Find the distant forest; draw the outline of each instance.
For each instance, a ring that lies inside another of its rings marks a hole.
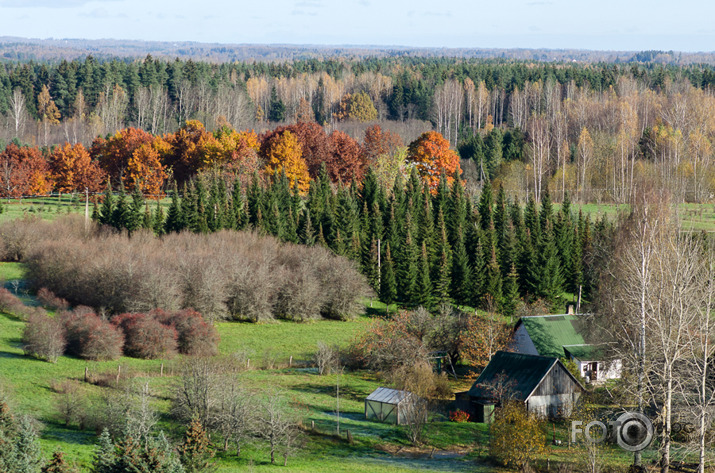
[[[317,122],[328,133],[338,130],[360,141],[368,127],[378,124],[408,144],[430,128],[442,134],[463,160],[464,179],[479,186],[488,179],[524,201],[530,193],[538,199],[547,187],[557,202],[568,192],[577,202],[628,202],[640,178],[664,182],[680,201],[704,201],[715,193],[715,168],[712,163],[715,117],[715,68],[701,64],[678,66],[651,62],[607,63],[551,62],[411,56],[406,53],[403,57],[320,58],[266,62],[211,62],[147,57],[101,60],[91,56],[58,62],[10,61],[0,64],[0,140],[33,145],[51,153],[50,147],[66,142],[90,145],[98,136],[107,137],[131,126],[157,136],[175,132],[192,120],[199,120],[210,133],[222,129],[268,131],[280,125]],[[630,59],[657,60],[660,52],[644,52]]]

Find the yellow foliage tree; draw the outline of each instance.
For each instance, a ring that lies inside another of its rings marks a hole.
[[[449,147],[449,143],[440,133],[433,131],[429,131],[424,133],[416,140],[410,144],[408,150],[407,163],[416,167],[424,182],[428,183],[433,190],[438,186],[440,176],[443,172],[446,174],[448,181],[451,185],[455,172],[461,174],[461,168],[459,162],[459,157],[456,152]]]
[[[142,192],[153,196],[159,196],[163,185],[167,177],[164,166],[161,163],[161,153],[168,148],[168,144],[161,138],[156,138],[152,144],[144,144],[138,147],[132,154],[128,161],[126,172],[124,176],[124,184],[127,189],[133,189],[135,185],[139,185]]]
[[[310,178],[307,165],[305,161],[302,157],[302,148],[298,140],[294,134],[287,130],[282,133],[271,137],[267,147],[265,156],[266,164],[263,172],[270,176],[279,176],[283,171],[289,181],[292,189],[297,186],[300,193],[304,194],[308,191]]]
[[[518,401],[509,401],[496,411],[494,420],[490,427],[491,440],[490,445],[490,454],[506,466],[516,467],[524,471],[535,458],[546,451],[546,437],[541,425],[540,419],[535,415],[527,411],[523,403]]]

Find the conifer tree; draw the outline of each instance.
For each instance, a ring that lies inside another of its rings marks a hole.
[[[251,183],[248,188],[246,199],[247,203],[249,222],[252,227],[256,229],[262,227],[259,223],[259,213],[262,213],[263,192],[259,182],[259,177],[257,171],[253,175]]]
[[[465,228],[467,219],[467,200],[465,196],[462,182],[456,173],[452,186],[448,203],[448,212],[446,220],[449,239],[450,244],[454,244],[456,240],[458,229]]]
[[[304,214],[300,221],[300,225],[298,230],[300,241],[303,245],[312,246],[316,243],[316,236],[314,228],[312,224],[312,220],[310,211],[307,207],[303,210]]]
[[[93,209],[91,215],[91,220],[95,222],[99,222],[100,218],[100,214],[96,199],[93,204]]]
[[[180,458],[186,473],[198,473],[206,471],[212,467],[212,463],[213,453],[210,449],[208,436],[198,418],[194,417],[190,423],[184,435],[183,443],[178,448]]]
[[[115,228],[120,230],[127,228],[132,225],[132,216],[130,204],[126,200],[126,194],[122,185],[120,189],[120,193],[111,215],[111,225]]]
[[[419,274],[417,279],[416,298],[410,302],[413,304],[421,306],[425,308],[430,309],[433,305],[434,300],[432,295],[433,291],[433,286],[430,277],[430,264],[425,242],[423,242],[422,246],[419,269]]]
[[[399,258],[396,262],[397,271],[398,293],[398,300],[406,304],[414,303],[416,297],[419,255],[415,243],[410,230],[408,229],[398,254]]]
[[[17,436],[14,445],[10,472],[16,473],[36,473],[42,463],[41,452],[37,438],[37,434],[30,418],[26,416],[22,416],[18,424]]]
[[[547,185],[542,192],[541,203],[541,210],[539,213],[540,232],[545,231],[546,227],[549,223],[553,223],[553,207]]]
[[[381,266],[380,289],[379,293],[381,301],[388,305],[393,304],[397,298],[397,286],[389,242],[385,243],[385,254]]]
[[[448,240],[446,224],[442,212],[438,216],[438,221],[436,249],[433,267],[433,284],[435,291],[434,293],[436,301],[441,304],[450,302],[449,292],[450,288],[451,270],[451,261],[452,257],[450,244]]]
[[[502,282],[501,271],[498,264],[496,254],[496,250],[494,245],[491,245],[490,258],[487,264],[484,284],[483,299],[485,304],[489,300],[493,301],[497,310],[501,310],[502,298]],[[487,309],[486,305],[483,306]]]
[[[493,215],[495,233],[497,248],[501,251],[504,246],[504,241],[507,230],[508,222],[509,219],[507,206],[506,195],[502,185],[500,184],[495,204]],[[499,254],[500,258],[501,254]]]
[[[553,235],[553,229],[548,221],[544,232],[540,234],[537,246],[538,250],[536,257],[536,265],[531,268],[531,275],[533,291],[536,296],[545,299],[550,305],[552,310],[557,311],[562,310],[562,295],[564,288],[564,278]]]
[[[175,182],[171,195],[171,202],[164,225],[164,233],[180,232],[181,230],[185,228],[185,223],[184,216],[182,212],[183,207],[179,201],[179,197]]]
[[[112,217],[114,210],[115,205],[114,198],[111,186],[111,183],[108,179],[106,189],[105,189],[103,201],[99,214],[98,220],[100,224],[105,225],[112,225]]]
[[[157,201],[155,210],[154,210],[151,223],[149,227],[154,231],[155,235],[160,236],[164,235],[165,218],[163,209],[159,201]]]
[[[146,207],[143,195],[142,194],[139,185],[135,185],[131,198],[126,225],[126,229],[131,233],[142,227],[145,220],[145,213]]]
[[[469,303],[470,297],[470,292],[472,289],[472,271],[465,245],[463,232],[460,227],[457,231],[457,237],[453,249],[453,253],[450,294],[453,300],[458,304],[465,305]]]
[[[115,450],[115,446],[107,429],[105,427],[99,437],[92,464],[91,473],[113,473],[115,470],[116,459]]]
[[[517,309],[520,301],[519,294],[519,289],[518,276],[515,264],[512,263],[510,270],[505,279],[504,277],[503,293],[502,314],[511,318],[515,315]]]
[[[491,183],[487,180],[484,185],[481,192],[478,207],[479,217],[479,222],[482,230],[488,230],[493,223],[493,193]]]
[[[538,236],[540,227],[539,222],[539,218],[538,213],[533,195],[529,195],[524,211],[524,224],[525,228],[530,236],[532,245],[533,243],[534,245]]]
[[[485,289],[486,275],[486,265],[484,261],[482,244],[481,239],[478,239],[473,253],[472,268],[471,286],[469,302],[473,307],[479,307],[482,302]]]
[[[573,238],[574,243],[572,249],[570,267],[569,265],[570,273],[568,279],[568,286],[569,291],[578,296],[579,290],[583,284],[583,270],[582,249],[582,245],[580,236],[578,233],[578,229],[575,228]]]
[[[438,215],[440,211],[445,212],[447,211],[449,200],[449,194],[450,194],[447,180],[446,175],[442,172],[437,188],[436,193],[433,200],[433,208],[432,210],[434,215]]]

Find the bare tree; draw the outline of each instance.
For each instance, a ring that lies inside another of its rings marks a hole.
[[[219,398],[214,415],[214,422],[217,430],[223,438],[223,450],[227,451],[231,443],[235,443],[237,456],[241,455],[241,447],[246,439],[253,433],[252,429],[255,424],[256,402],[253,394],[239,385],[235,378],[227,377],[220,381],[217,394]]]
[[[11,97],[10,98],[10,108],[12,120],[14,124],[14,129],[15,137],[20,137],[24,131],[27,118],[26,105],[26,99],[20,88],[15,88]]]
[[[259,408],[257,412],[255,432],[258,436],[266,440],[269,445],[271,463],[275,464],[275,457],[276,453],[281,453],[284,458],[284,466],[287,466],[287,458],[293,451],[299,436],[298,424],[289,413],[287,402],[285,398],[280,392],[273,391],[267,393],[259,403]]]
[[[337,349],[321,341],[317,342],[318,349],[315,354],[315,362],[318,368],[319,375],[329,374],[335,369],[336,369],[339,362]]]

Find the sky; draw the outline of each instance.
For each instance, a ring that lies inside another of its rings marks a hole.
[[[251,0],[0,0],[1,36],[40,38],[127,39],[243,44],[362,45],[465,48],[547,48],[554,49],[715,51],[715,2],[708,0],[500,0]]]

